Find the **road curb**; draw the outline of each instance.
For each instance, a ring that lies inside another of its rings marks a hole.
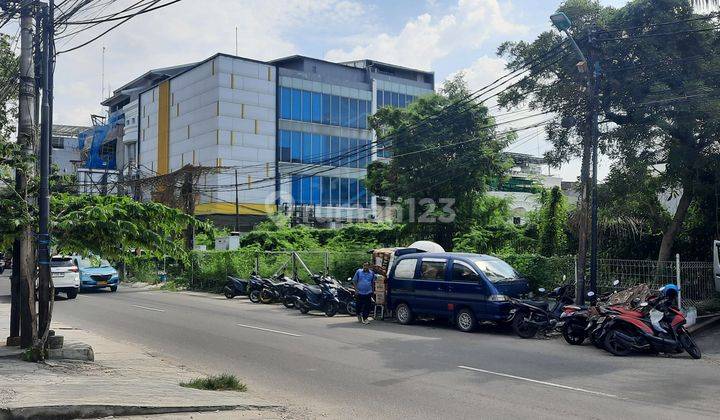
[[[0,408],[0,420],[50,419],[59,420],[82,418],[97,418],[140,415],[151,415],[181,413],[227,411],[278,411],[284,409],[284,406],[252,404],[236,404],[234,405],[194,406],[140,406],[118,405],[73,405]]]
[[[688,331],[693,334],[698,334],[707,329],[717,324],[720,324],[720,315],[718,315],[698,323],[688,328]]]

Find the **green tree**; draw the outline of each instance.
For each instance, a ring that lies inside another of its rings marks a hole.
[[[600,94],[602,119],[609,122],[601,134],[601,148],[613,161],[614,166],[624,168],[641,164],[658,169],[659,191],[678,191],[680,195],[678,208],[670,222],[666,225],[657,256],[660,261],[668,259],[689,208],[699,191],[709,187],[705,182],[707,172],[720,158],[720,112],[716,93],[720,84],[717,74],[720,67],[720,33],[712,21],[697,18],[689,0],[633,0],[620,9],[599,6],[598,2],[587,0],[568,0],[560,8],[574,21],[574,34],[582,49],[588,50],[588,34],[592,28],[598,28],[598,54],[601,58],[603,77]],[[579,154],[583,156],[582,182],[587,185],[588,163],[587,120],[579,117],[586,114],[585,95],[577,95],[577,91],[584,86],[584,76],[577,73],[574,56],[570,55],[554,65],[538,69],[525,81],[501,96],[501,104],[516,105],[529,100],[530,108],[540,108],[555,112],[556,120],[548,129],[549,139],[555,148],[546,156],[552,162],[562,163]],[[544,32],[532,43],[511,43],[503,45],[499,52],[510,59],[509,67],[516,68],[560,42],[560,36],[554,32]]]
[[[125,261],[137,249],[141,249],[146,255],[161,258],[165,256],[188,263],[188,252],[183,245],[182,236],[188,225],[194,225],[198,232],[211,232],[211,226],[179,211],[155,202],[140,202],[124,196],[106,196],[63,194],[53,194],[51,204],[51,234],[54,239],[54,247],[61,253],[95,254],[108,259]]]
[[[388,140],[382,146],[388,147],[394,156],[388,163],[377,161],[369,166],[366,183],[370,191],[379,196],[387,197],[396,202],[402,200],[403,215],[409,218],[404,227],[404,233],[411,237],[432,239],[447,248],[451,248],[454,235],[470,222],[477,197],[484,192],[489,181],[501,175],[508,165],[501,152],[512,136],[499,134],[491,126],[494,121],[485,107],[477,103],[453,107],[451,111],[447,110],[452,104],[465,99],[470,93],[461,75],[446,82],[439,94],[432,94],[419,98],[406,109],[382,108],[371,119],[372,127]],[[455,215],[442,223],[441,218],[445,214],[444,207],[450,203]]]
[[[565,254],[566,246],[567,242],[565,230],[568,220],[568,210],[566,200],[559,187],[555,186],[548,192],[544,192],[542,197],[543,203],[540,211],[539,222],[540,237],[539,244],[539,253],[545,256],[551,256],[559,254]]]

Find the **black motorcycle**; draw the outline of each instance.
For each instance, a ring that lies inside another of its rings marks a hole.
[[[301,313],[305,314],[312,310],[324,312],[326,316],[331,317],[337,314],[340,307],[340,303],[337,296],[337,289],[328,283],[322,283],[316,286],[308,285],[303,286],[303,293],[295,297],[295,306]]]
[[[260,299],[262,303],[267,304],[278,302],[283,302],[286,295],[291,292],[294,287],[300,283],[296,280],[285,276],[279,276],[267,281],[261,293]]]
[[[224,296],[228,299],[232,299],[237,296],[242,296],[248,294],[248,290],[249,280],[242,279],[232,276],[227,276],[227,281],[223,288],[223,292]]]
[[[554,329],[560,319],[563,312],[563,307],[573,303],[573,284],[567,284],[554,289],[546,295],[546,299],[540,301],[520,300],[513,300],[514,307],[511,311],[513,314],[512,326],[515,333],[522,338],[532,338],[541,330],[546,331]],[[539,292],[544,293],[546,290],[541,288]]]
[[[248,286],[247,288],[250,301],[254,303],[261,303],[261,294],[266,285],[267,280],[260,277],[259,275],[253,274],[249,280]]]

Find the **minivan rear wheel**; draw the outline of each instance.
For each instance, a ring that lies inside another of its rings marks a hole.
[[[458,311],[455,318],[455,322],[458,329],[463,332],[472,332],[475,328],[477,323],[474,315],[472,311],[466,308],[463,308]]]
[[[412,311],[409,306],[405,303],[400,303],[395,309],[396,317],[399,323],[403,325],[407,325],[413,323],[414,316]]]

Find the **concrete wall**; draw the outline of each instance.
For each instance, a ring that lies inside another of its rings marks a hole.
[[[169,80],[169,109],[163,111],[169,113],[169,173],[188,165],[215,167],[238,167],[239,174],[241,213],[264,214],[264,203],[274,204],[274,182],[260,181],[274,176],[275,161],[276,73],[274,66],[233,57],[219,56]],[[199,193],[196,208],[197,214],[235,213],[234,168],[228,168],[203,177],[198,186]],[[141,95],[141,147],[140,160],[143,165],[157,168],[158,150],[158,87]],[[223,186],[222,191],[216,191],[218,185]]]

